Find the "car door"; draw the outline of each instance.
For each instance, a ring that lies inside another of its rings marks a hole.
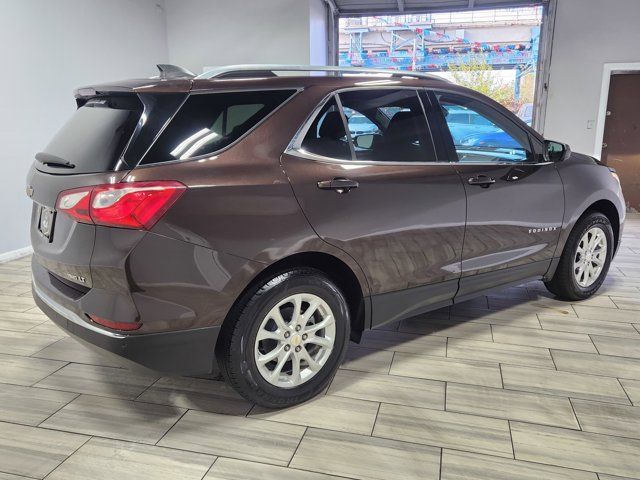
[[[542,154],[543,144],[495,106],[473,97],[455,92],[437,91],[431,93],[432,102],[440,104],[442,135],[448,142],[449,157],[462,178],[467,198],[467,219],[461,266],[460,289],[455,299],[461,301],[489,288],[543,275],[548,270],[555,253],[564,214],[564,199],[563,186],[555,165]],[[468,112],[464,124],[458,123],[461,111]]]
[[[450,304],[458,286],[465,220],[465,193],[459,175],[451,164],[438,162],[432,137],[425,117],[424,106],[416,90],[399,88],[360,88],[341,92],[332,96],[314,112],[309,122],[302,128],[292,146],[282,157],[282,163],[297,198],[310,223],[321,238],[351,255],[363,269],[367,277],[372,295],[372,324],[376,325],[422,312],[433,306]]]

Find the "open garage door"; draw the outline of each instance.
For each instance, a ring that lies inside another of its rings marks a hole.
[[[423,71],[440,75],[459,84],[473,88],[477,85],[484,85],[479,90],[505,106],[542,133],[546,98],[546,89],[556,0],[324,0],[331,8],[334,34],[329,46],[329,57],[336,64],[341,66]]]
[[[429,12],[440,11],[454,11],[478,9],[507,8],[540,5],[549,1],[547,0],[534,1],[530,0],[333,0],[341,15],[345,16],[364,15],[385,15]]]

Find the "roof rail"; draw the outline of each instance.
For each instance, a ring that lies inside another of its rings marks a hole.
[[[196,79],[233,78],[242,78],[263,76],[276,76],[274,72],[324,72],[333,73],[337,75],[375,75],[395,77],[409,77],[423,79],[439,80],[446,82],[449,81],[439,76],[413,71],[409,71],[352,67],[324,66],[300,65],[286,65],[277,64],[273,65],[251,64],[242,64],[219,67],[209,70],[204,73],[197,76]]]

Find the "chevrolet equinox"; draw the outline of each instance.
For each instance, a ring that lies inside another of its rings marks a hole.
[[[572,152],[567,145],[547,140],[497,103],[476,92],[425,74],[295,66],[241,66],[216,69],[196,77],[181,68],[160,64],[160,77],[90,86],[75,90],[76,111],[35,160],[27,179],[27,193],[33,201],[31,224],[33,293],[37,305],[59,326],[81,341],[158,371],[186,375],[220,374],[246,399],[269,408],[299,404],[324,390],[342,361],[350,339],[358,342],[363,331],[470,299],[493,289],[540,279],[559,298],[576,301],[592,296],[602,284],[621,238],[626,207],[615,171],[588,156]]]

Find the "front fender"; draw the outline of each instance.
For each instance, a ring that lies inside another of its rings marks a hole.
[[[559,257],[573,228],[582,215],[597,202],[606,201],[613,205],[618,214],[619,224],[618,244],[621,237],[626,214],[625,204],[619,181],[614,177],[608,168],[598,163],[592,158],[582,154],[572,153],[570,158],[557,164],[557,168],[563,183],[565,198],[565,211],[562,230],[555,256]]]

